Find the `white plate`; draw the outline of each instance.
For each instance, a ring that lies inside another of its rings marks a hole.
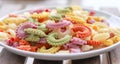
[[[25,51],[21,50],[11,47],[7,45],[2,42],[0,42],[0,45],[4,46],[7,50],[16,54],[28,57],[33,57],[38,59],[53,60],[58,60],[73,59],[82,59],[91,57],[104,53],[109,51],[115,48],[120,45],[120,42],[117,43],[111,46],[104,48],[99,49],[86,52],[78,53],[63,54],[48,54],[40,53]],[[110,26],[115,27],[120,27],[120,21],[119,17],[115,16],[114,15],[99,11],[96,11],[96,15],[101,16],[106,16],[109,21],[110,25]],[[21,10],[23,11],[14,12],[18,14],[25,12],[26,11],[30,11],[28,10]],[[3,16],[5,17],[0,18],[0,20],[2,20],[8,16]],[[90,9],[86,9],[84,10],[90,11]]]

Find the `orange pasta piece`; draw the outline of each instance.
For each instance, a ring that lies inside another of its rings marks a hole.
[[[99,28],[95,25],[94,24],[93,29],[97,31]]]
[[[31,49],[30,45],[21,45],[17,47],[17,48],[21,50],[30,51]]]
[[[43,46],[47,47],[45,48],[50,48],[52,46],[47,43],[37,43],[36,46],[37,48],[41,48]]]
[[[78,25],[80,26],[76,26],[72,28],[73,32],[75,33],[77,37],[82,38],[84,38],[90,36],[92,33],[91,29],[89,27],[82,25]]]
[[[21,39],[19,42],[20,45],[28,45],[30,43],[26,41],[27,40]]]
[[[89,45],[96,46],[100,46],[101,44],[101,42],[99,41],[92,40],[88,40],[87,43]]]
[[[31,47],[30,51],[35,52],[37,51],[37,47],[35,46],[31,46]]]

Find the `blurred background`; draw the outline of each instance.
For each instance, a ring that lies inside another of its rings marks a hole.
[[[101,9],[109,9],[109,10],[113,9],[117,9],[117,11],[114,12],[120,12],[118,10],[120,10],[120,0],[0,0],[0,17],[1,17],[6,14],[11,13],[11,12],[23,9],[33,8],[31,9],[36,8],[44,7],[59,6],[74,5],[81,5],[82,7],[89,8],[98,9],[96,10]]]

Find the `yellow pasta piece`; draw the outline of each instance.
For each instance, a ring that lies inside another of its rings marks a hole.
[[[47,12],[43,12],[38,14],[37,13],[33,13],[31,16],[33,17],[31,18],[39,19],[37,18],[42,19],[48,19],[48,16],[51,14]]]
[[[66,16],[69,17],[69,20],[76,23],[82,23],[82,24],[87,22],[81,17],[75,16]]]
[[[46,53],[55,53],[61,48],[58,46],[59,47],[53,46],[49,49],[45,49],[47,48],[44,46],[40,48],[40,50],[39,48],[37,52]]]
[[[103,41],[109,38],[110,36],[110,34],[108,33],[99,33],[95,35],[94,35],[92,39],[98,41]]]
[[[4,22],[0,21],[0,29],[5,30],[9,27],[7,25],[6,26]]]
[[[71,12],[69,13],[64,14],[67,16],[73,16],[75,15]]]
[[[113,40],[109,39],[106,40],[102,42],[104,44],[102,45],[109,46],[110,46],[114,44]]]
[[[27,19],[22,17],[16,17],[18,18],[14,17],[10,17],[5,19],[4,20],[3,22],[7,24],[12,23],[16,23],[14,24],[18,25],[22,23],[27,21]]]
[[[94,16],[93,19],[99,22],[100,20],[101,22],[101,18],[97,16]]]
[[[110,39],[113,40],[114,44],[115,43],[120,41],[120,36],[115,36]]]
[[[4,30],[8,29],[8,26],[6,25],[2,25],[4,26],[0,26],[0,29]]]
[[[82,10],[82,8],[81,7],[77,5],[73,5],[72,7],[71,5],[72,10]]]
[[[1,21],[0,22],[0,26],[6,25],[5,24],[5,23]]]

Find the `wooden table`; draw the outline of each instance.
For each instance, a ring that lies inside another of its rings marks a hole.
[[[119,49],[120,47],[118,47],[115,49],[107,53],[102,54],[98,56],[90,58],[79,60],[80,59],[76,60],[72,60],[72,62],[68,61],[70,60],[60,61],[56,61],[42,60],[30,58],[21,56],[10,52],[5,49],[1,46],[0,47],[0,64],[120,64],[120,57],[119,53],[120,51]],[[50,6],[64,6],[74,4],[80,5],[80,1],[78,0],[24,0],[26,1],[18,0],[0,0],[0,17],[2,17],[2,16],[11,12],[24,9],[31,8],[49,7]],[[107,11],[114,14],[118,16],[120,16],[120,12],[119,12],[118,8],[107,7],[103,7],[99,9],[102,10]]]

